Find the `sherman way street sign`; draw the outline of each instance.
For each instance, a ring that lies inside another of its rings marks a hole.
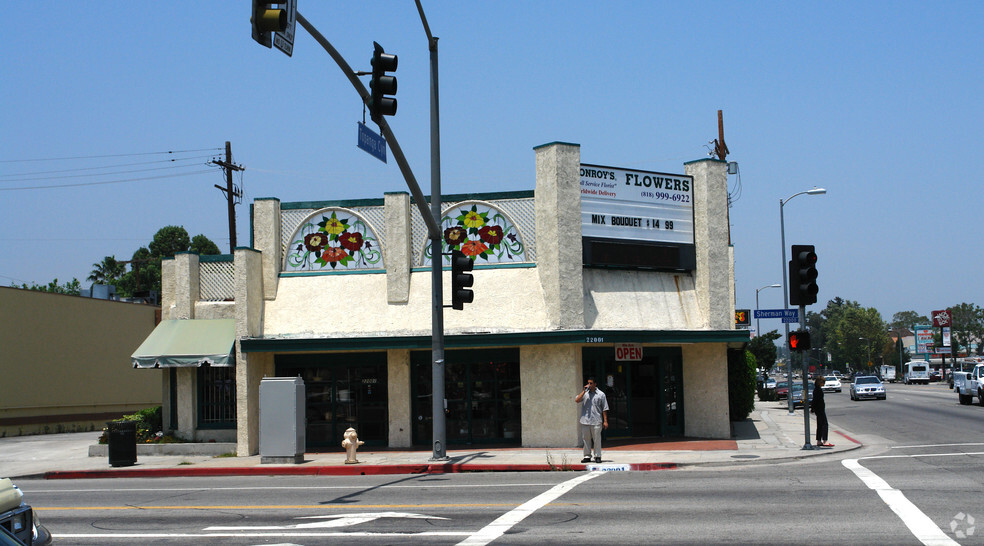
[[[777,309],[773,310],[754,310],[754,318],[759,319],[777,318],[784,319],[794,319],[798,320],[799,316],[798,309]]]

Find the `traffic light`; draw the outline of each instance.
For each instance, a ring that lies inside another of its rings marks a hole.
[[[460,250],[452,250],[451,258],[452,264],[452,308],[458,310],[462,310],[465,303],[472,303],[474,298],[474,291],[468,288],[473,286],[474,279],[472,274],[470,273],[473,269],[473,262],[471,258],[465,255]]]
[[[372,73],[370,85],[371,92],[370,109],[371,118],[378,123],[381,116],[385,115],[392,116],[397,112],[397,101],[395,97],[389,97],[385,95],[395,95],[397,91],[397,80],[395,76],[387,75],[386,72],[393,72],[397,69],[398,59],[397,55],[385,54],[383,47],[374,41],[374,53],[371,61],[372,67]]]
[[[270,48],[272,47],[272,33],[277,32],[281,32],[286,29],[288,16],[286,9],[278,9],[284,2],[273,2],[257,0],[253,0],[252,5],[252,15],[251,19],[252,27],[252,38],[260,44]]]
[[[808,305],[816,303],[819,289],[816,281],[818,274],[816,267],[817,257],[814,245],[792,245],[792,258],[789,262],[789,303],[795,305]]]
[[[790,332],[788,341],[790,350],[800,352],[809,350],[811,341],[810,338],[810,333],[806,330],[797,330],[799,331]]]

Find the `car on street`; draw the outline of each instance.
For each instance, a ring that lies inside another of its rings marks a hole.
[[[765,389],[775,389],[777,385],[777,383],[775,379],[771,378],[766,378],[764,385]]]
[[[878,377],[874,376],[856,376],[850,386],[850,392],[851,400],[859,400],[867,398],[886,400],[887,396],[884,385]]]
[[[793,384],[792,391],[793,407],[803,407],[804,403],[804,389],[802,383]],[[807,398],[811,404],[813,400],[813,385],[811,382],[807,391]]]
[[[52,538],[50,533],[44,526],[39,523],[36,511],[30,506],[22,501],[22,492],[13,484],[9,478],[0,479],[0,534],[0,539],[10,538],[6,535],[12,535],[17,542],[0,541],[3,544],[29,544],[35,546],[46,546],[51,544]]]
[[[822,388],[823,392],[842,392],[842,384],[840,380],[836,376],[832,375],[824,376],[825,382]]]
[[[783,400],[787,398],[789,389],[789,381],[781,381],[777,383],[775,389],[777,400]]]

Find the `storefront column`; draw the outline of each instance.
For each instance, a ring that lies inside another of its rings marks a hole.
[[[242,456],[256,455],[259,451],[259,384],[264,375],[274,376],[273,358],[271,354],[261,353],[244,354],[241,350],[240,343],[241,338],[258,336],[262,333],[261,323],[263,304],[263,254],[255,250],[247,248],[236,248],[234,254],[235,265],[236,337],[236,379],[237,455]]]
[[[710,329],[727,330],[734,329],[734,271],[731,251],[727,183],[727,163],[721,160],[703,159],[685,163],[686,174],[694,177],[694,231],[696,254],[695,284],[698,301]]]
[[[684,413],[684,434],[689,437],[727,439],[731,437],[729,405],[727,343],[696,343],[682,346]]]
[[[582,275],[583,267],[581,229],[580,172],[580,148],[578,144],[552,143],[535,148],[536,160],[536,189],[535,196],[536,218],[537,269],[543,293],[548,320],[553,328],[584,328],[584,289]]]
[[[405,192],[393,192],[384,194],[385,218],[385,256],[387,287],[387,304],[405,304],[409,302],[410,286],[410,274],[414,259],[411,247],[411,234],[410,203],[409,195]]]
[[[253,211],[253,236],[252,247],[262,254],[262,286],[264,299],[269,300],[276,299],[280,272],[282,267],[281,211],[279,198],[264,198],[254,200]]]
[[[412,447],[411,383],[410,350],[388,350],[387,355],[388,414],[388,447]]]
[[[520,346],[521,409],[522,413],[522,446],[527,447],[574,447],[578,440],[578,407],[573,400],[583,386],[581,374],[582,360],[580,347],[573,345]]]

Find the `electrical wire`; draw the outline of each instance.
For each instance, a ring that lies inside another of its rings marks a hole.
[[[136,178],[95,182],[80,183],[62,184],[39,186],[30,186],[7,188],[0,188],[0,191],[33,190],[38,189],[50,189],[70,187],[92,186],[151,180],[189,176],[214,172],[212,169],[192,172]]]
[[[31,176],[45,174],[55,174],[82,171],[86,171],[108,169],[122,167],[136,166],[163,163],[169,163],[183,161],[189,161],[209,158],[214,156],[208,155],[202,155],[183,158],[175,158],[132,163],[128,163],[90,167],[83,167],[68,169],[14,173],[0,174],[0,178],[4,178],[22,176]]]
[[[121,154],[112,154],[84,156],[49,158],[19,159],[14,159],[0,160],[0,163],[35,162],[48,161],[54,161],[104,158],[142,156],[149,155],[174,154],[221,150],[224,148],[218,147],[213,148],[165,151],[137,153]]]
[[[71,178],[91,177],[116,175],[175,169],[180,169],[197,166],[196,165],[174,165],[162,167],[157,167],[142,169],[136,169],[120,171],[116,171],[101,173],[91,173],[51,176],[32,177],[8,180],[1,181],[6,183],[17,182],[24,182],[44,180],[51,180]]]

